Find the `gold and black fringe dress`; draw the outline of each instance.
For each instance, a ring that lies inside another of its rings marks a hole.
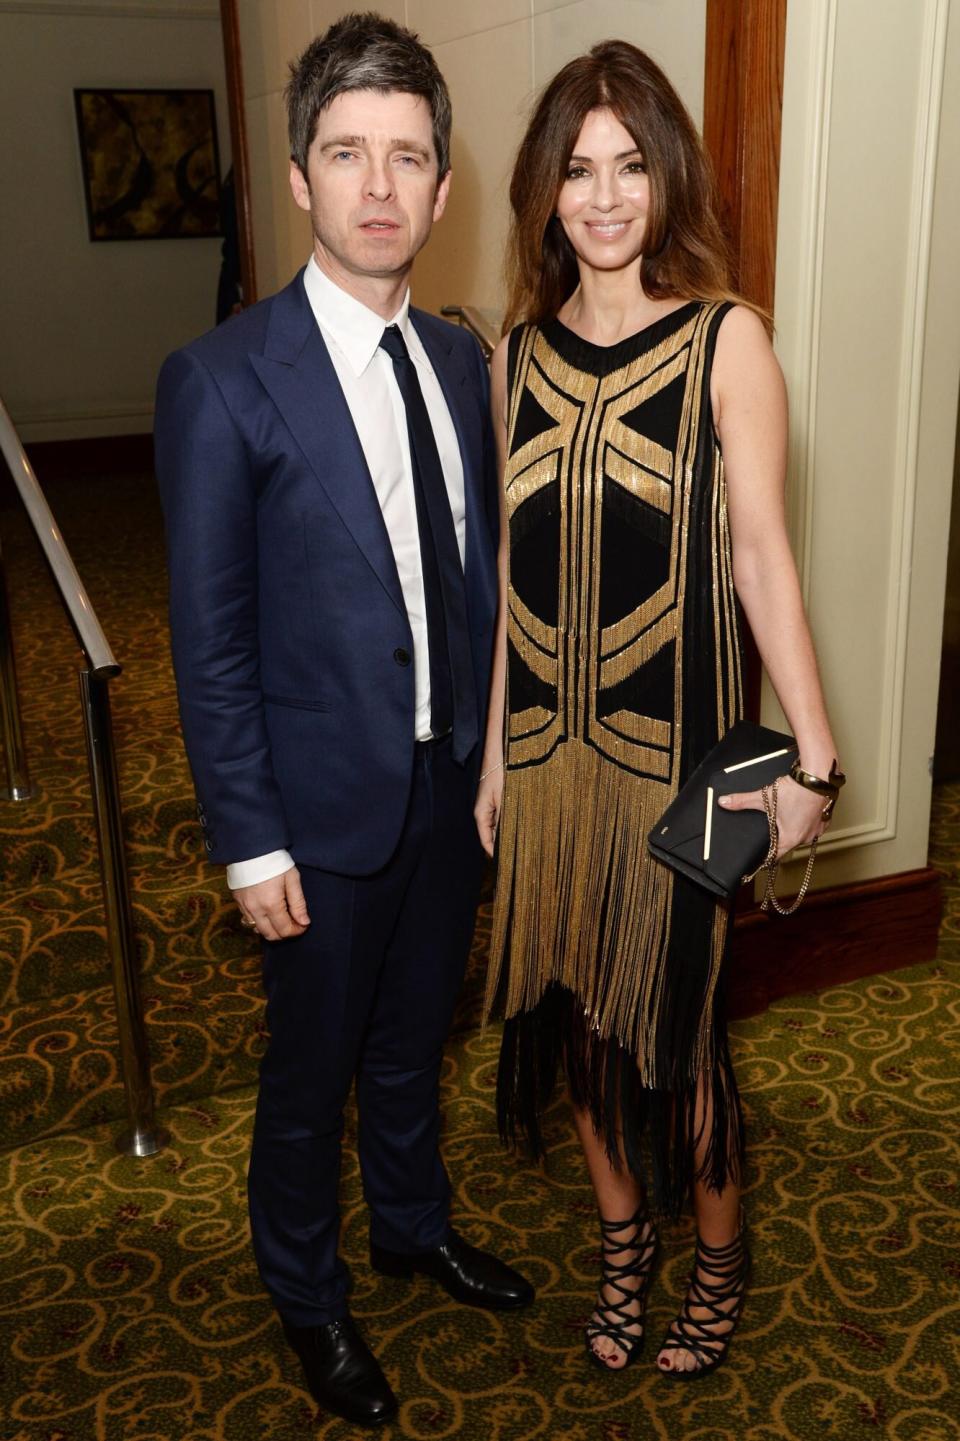
[[[621,1144],[631,1171],[652,1178],[654,1207],[674,1214],[682,1205],[694,1175],[695,1092],[701,1075],[709,1092],[707,1158],[699,1173],[717,1188],[740,1173],[744,1135],[718,986],[728,930],[726,907],[649,856],[646,833],[705,754],[742,713],[741,659],[722,460],[710,413],[710,372],[717,331],[728,304],[693,301],[612,347],[588,343],[557,321],[514,329],[508,347],[508,459],[505,475],[510,550],[505,785],[498,837],[498,874],[487,1007],[506,1019],[497,1085],[499,1123],[506,1139],[525,1134],[536,1155],[544,1152],[540,1118],[562,1066],[575,1104],[588,1109],[612,1156]]]

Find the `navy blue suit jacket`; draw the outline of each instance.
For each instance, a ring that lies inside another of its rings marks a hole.
[[[184,735],[211,860],[231,863],[286,847],[298,863],[355,875],[372,873],[389,859],[401,832],[412,775],[415,717],[413,643],[388,534],[349,409],[305,292],[301,273],[288,287],[168,357],[159,378],[155,426],[156,466],[167,526],[173,651]],[[486,366],[473,336],[455,326],[412,308],[410,315],[442,386],[461,448],[466,500],[466,598],[482,736],[496,604],[497,494]]]

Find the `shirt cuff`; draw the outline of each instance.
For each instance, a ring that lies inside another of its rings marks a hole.
[[[228,864],[226,870],[227,886],[232,890],[257,884],[283,874],[294,866],[294,861],[287,850],[283,849],[240,862]]]

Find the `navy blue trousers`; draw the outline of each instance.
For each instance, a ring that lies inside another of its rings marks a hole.
[[[264,946],[264,973],[270,1041],[261,1068],[248,1186],[253,1245],[261,1276],[281,1316],[295,1327],[326,1323],[347,1314],[348,1272],[338,1253],[338,1188],[343,1109],[355,1078],[359,1121],[358,1153],[373,1243],[404,1253],[431,1250],[447,1237],[450,1187],[439,1151],[439,1080],[442,1052],[469,951],[483,861],[473,818],[474,774],[452,763],[449,740],[417,746],[410,802],[401,839],[389,864],[372,876],[353,878],[303,867],[300,872],[312,925],[301,937]]]

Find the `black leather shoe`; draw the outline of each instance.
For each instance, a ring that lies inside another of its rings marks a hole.
[[[404,1278],[420,1273],[433,1278],[455,1299],[464,1304],[491,1310],[519,1309],[533,1303],[534,1288],[517,1272],[495,1257],[472,1246],[451,1229],[445,1243],[430,1252],[413,1254],[399,1253],[371,1244],[370,1257],[372,1269],[382,1274]]]
[[[311,1395],[322,1407],[360,1426],[377,1426],[392,1418],[397,1413],[398,1403],[375,1357],[351,1318],[347,1317],[333,1322],[310,1327],[294,1327],[283,1321],[284,1334],[300,1360]]]

